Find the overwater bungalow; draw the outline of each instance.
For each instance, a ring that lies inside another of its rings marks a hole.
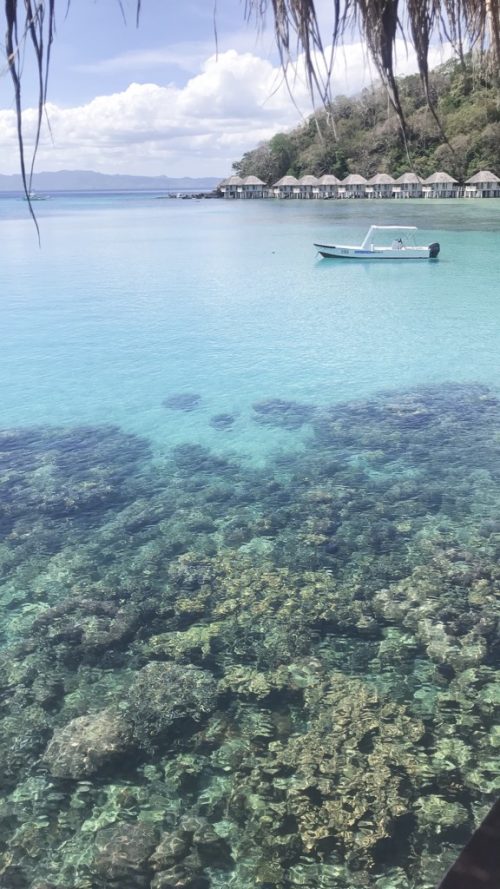
[[[422,191],[424,198],[450,198],[458,196],[458,181],[445,172],[440,171],[433,174],[423,181]]]
[[[358,174],[350,174],[342,181],[341,186],[338,190],[339,197],[359,198],[365,196],[366,192],[367,180],[362,176]]]
[[[464,196],[470,198],[477,198],[500,197],[500,178],[490,171],[486,171],[482,170],[467,179],[465,185]]]
[[[242,190],[242,197],[247,198],[260,198],[264,197],[264,193],[266,190],[266,184],[260,179],[252,174],[243,179]]]
[[[320,197],[325,198],[332,198],[337,196],[338,189],[341,184],[340,180],[334,174],[324,174],[319,180],[318,192]]]
[[[395,183],[394,178],[385,173],[379,173],[372,177],[368,182],[366,189],[366,197],[371,198],[392,198],[393,194],[392,190]]]
[[[224,198],[241,198],[243,194],[243,187],[244,181],[241,177],[234,175],[222,181],[222,183],[218,186]]]
[[[413,198],[422,197],[422,178],[415,173],[410,171],[402,174],[396,179],[392,190],[394,198]]]
[[[319,180],[314,175],[304,175],[299,179],[300,191],[300,197],[305,198],[317,198],[318,194]]]
[[[244,178],[234,175],[224,180],[218,185],[217,190],[226,198],[261,198],[272,197],[302,199],[327,198],[451,198],[463,195],[467,197],[500,197],[500,177],[490,171],[481,170],[469,178],[463,187],[449,174],[443,171],[436,172],[424,180],[412,171],[405,172],[396,179],[386,173],[378,173],[368,181],[364,176],[357,174],[349,174],[342,182],[334,174],[325,174],[319,178],[309,174],[303,176],[299,179],[291,175],[284,176],[271,186],[266,185],[261,179],[253,175]]]
[[[296,197],[300,191],[300,185],[295,176],[287,175],[278,180],[272,187],[273,197],[284,198]]]

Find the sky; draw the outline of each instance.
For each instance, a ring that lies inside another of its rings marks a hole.
[[[84,169],[107,173],[201,177],[230,175],[232,162],[279,131],[291,130],[312,111],[312,103],[300,63],[285,82],[275,47],[271,19],[260,29],[254,20],[246,23],[242,0],[142,0],[140,22],[137,28],[135,0],[72,0],[66,13],[66,0],[57,5],[56,31],[49,82],[47,114],[35,170]],[[333,81],[333,95],[353,95],[377,80],[363,44],[353,34],[346,48],[338,54]],[[0,174],[19,172],[12,86],[4,64],[0,71]],[[32,59],[25,53],[23,83],[24,128],[28,139],[35,120],[36,78]],[[397,48],[397,69],[400,74],[416,72],[415,56],[399,41]],[[328,37],[331,0],[318,0],[317,4],[326,44]],[[431,49],[431,63],[438,64],[449,56],[449,47]]]

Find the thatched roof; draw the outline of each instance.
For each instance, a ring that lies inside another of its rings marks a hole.
[[[335,175],[331,174],[324,174],[319,180],[321,185],[331,186],[336,185],[340,185],[340,181]]]
[[[500,17],[498,0],[423,0],[404,4],[404,13],[398,9],[397,0],[381,4],[372,0],[340,0],[332,5],[332,19],[325,27],[313,0],[246,0],[244,7],[246,19],[262,23],[268,10],[272,10],[273,31],[286,77],[292,47],[304,56],[306,79],[315,95],[325,104],[331,101],[332,92],[329,75],[335,68],[334,62],[342,46],[350,42],[353,26],[364,41],[401,121],[404,117],[400,102],[394,67],[396,41],[402,36],[408,46],[415,50],[419,73],[429,97],[429,53],[438,39],[449,41],[459,59],[469,47],[479,47],[484,58],[483,68],[496,73],[500,63]],[[57,0],[42,0],[39,4],[18,0],[4,2],[5,24],[5,68],[11,76],[23,189],[28,198],[30,186],[29,172],[38,148],[45,111],[52,44],[56,31],[56,11],[68,5]],[[34,147],[31,163],[24,149],[22,88],[26,76],[34,78],[37,110],[35,122]],[[136,17],[140,17],[142,0],[136,0]],[[161,31],[161,17],[153,13],[155,23]],[[333,45],[327,54],[325,48],[329,41]],[[89,49],[90,42],[84,40],[84,47]],[[290,77],[289,88],[293,90],[293,81]]]
[[[285,186],[294,186],[299,185],[299,182],[294,176],[288,175],[284,176],[274,184],[274,187]]]
[[[481,170],[465,181],[471,184],[487,182],[492,182],[496,183],[500,182],[500,178],[490,171]]]
[[[385,173],[379,173],[372,177],[369,181],[369,185],[392,185],[396,183],[393,177]]]
[[[237,186],[242,185],[244,180],[240,177],[236,175],[233,175],[229,177],[229,178],[225,180],[223,184],[226,186]]]
[[[442,183],[451,184],[456,183],[458,181],[445,172],[440,171],[433,174],[424,180],[424,184],[431,184]]]
[[[423,179],[416,174],[417,173],[411,172],[405,172],[397,178],[396,183],[401,184],[422,184]]]
[[[350,174],[342,181],[342,185],[366,185],[367,181],[364,177],[358,174]]]
[[[319,180],[315,176],[311,175],[303,175],[299,181],[300,185],[315,186],[319,184]]]

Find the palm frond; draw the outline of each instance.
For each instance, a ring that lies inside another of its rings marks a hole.
[[[429,89],[429,53],[432,41],[450,41],[457,55],[462,58],[467,51],[479,47],[483,53],[483,62],[489,65],[490,71],[498,72],[500,57],[500,0],[379,0],[331,0],[331,18],[329,31],[320,28],[314,0],[246,0],[246,15],[262,21],[270,11],[273,17],[276,42],[283,62],[287,63],[300,52],[303,56],[310,86],[323,102],[328,101],[334,84],[324,82],[324,47],[331,44],[333,54],[351,32],[353,25],[358,29],[368,48],[380,77],[388,89],[391,100],[403,125],[404,119],[395,78],[394,49],[397,36],[401,35],[409,46],[414,48],[418,66],[428,104],[437,120]],[[327,66],[330,73],[333,66],[332,60]]]
[[[333,89],[332,74],[336,51],[355,26],[364,39],[404,130],[404,120],[395,73],[394,50],[396,39],[399,33],[415,51],[419,70],[429,107],[438,121],[429,90],[429,53],[432,40],[449,40],[460,58],[469,49],[480,49],[483,62],[497,77],[500,60],[500,0],[331,0],[331,23],[327,32],[321,28],[314,0],[245,0],[246,19],[254,19],[259,27],[263,26],[268,12],[272,17],[276,42],[285,75],[299,54],[303,55],[310,93],[326,107],[330,103]],[[51,51],[55,30],[55,8],[57,0],[4,0],[6,27],[5,47],[8,67],[13,84],[21,176],[31,215],[35,218],[29,197],[36,153],[39,145],[48,85]],[[38,82],[38,108],[35,135],[28,172],[26,161],[22,119],[22,58],[25,47],[30,47],[34,56]],[[136,15],[139,22],[142,0],[136,0]],[[327,57],[325,46],[333,47]]]

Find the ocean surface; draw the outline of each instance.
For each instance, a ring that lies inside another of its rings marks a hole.
[[[22,199],[0,197],[1,262],[0,267],[0,615],[0,758],[0,886],[4,889],[171,889],[248,889],[362,889],[433,889],[500,790],[500,568],[500,300],[499,295],[500,201],[281,201],[163,200],[152,194],[67,194],[36,202],[41,245]],[[320,260],[312,242],[359,243],[371,224],[418,225],[420,243],[441,242],[439,261],[402,264]]]

